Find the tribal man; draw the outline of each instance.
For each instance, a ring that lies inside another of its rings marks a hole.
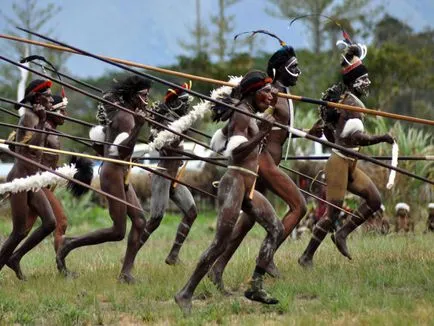
[[[334,149],[326,164],[325,171],[327,187],[326,200],[342,208],[342,206],[346,190],[363,198],[364,201],[355,212],[356,217],[352,216],[335,234],[332,238],[340,252],[349,259],[351,259],[346,243],[347,236],[381,208],[381,199],[379,191],[371,179],[357,165],[357,159],[346,155]],[[358,152],[360,146],[368,146],[384,142],[394,144],[394,139],[388,134],[371,136],[364,132],[363,114],[357,112],[322,108],[322,117],[325,124],[324,133],[328,140]],[[366,47],[356,44],[349,45],[341,63],[343,68],[342,72],[344,85],[332,88],[328,90],[341,103],[355,106],[364,107],[360,97],[367,95],[370,82],[367,69],[362,62],[366,52]],[[312,237],[305,251],[298,261],[302,267],[311,267],[314,254],[327,234],[333,231],[335,222],[339,215],[339,210],[328,205],[326,215],[315,226],[312,232]]]
[[[278,242],[283,232],[283,225],[277,218],[272,206],[264,196],[253,189],[257,175],[258,161],[258,155],[275,120],[270,113],[263,114],[266,122],[256,123],[255,119],[251,118],[240,112],[233,112],[229,118],[228,131],[228,141],[226,153],[229,157],[229,165],[228,169],[220,181],[218,189],[218,198],[219,210],[216,233],[213,242],[202,255],[191,277],[185,285],[175,296],[175,300],[184,312],[190,312],[193,293],[199,283],[209,270],[215,261],[224,251],[227,246],[241,209],[252,217],[266,229],[268,235],[261,248],[257,264],[250,282],[250,288],[245,292],[245,296],[250,299],[268,304],[274,304],[278,302],[265,291],[262,286],[265,269],[271,261]],[[270,78],[265,73],[258,71],[251,71],[244,76],[240,83],[239,88],[241,99],[237,105],[243,111],[253,113],[265,112],[271,106],[274,96]]]
[[[395,218],[395,232],[402,232],[400,231],[407,233],[411,231],[414,232],[414,223],[411,216],[410,211],[410,206],[406,203],[402,202],[395,204],[395,211],[396,215]]]
[[[288,131],[274,126],[267,138],[267,142],[263,150],[259,155],[259,176],[256,189],[264,195],[267,189],[272,191],[285,201],[289,208],[282,220],[284,231],[283,235],[278,241],[277,248],[284,242],[306,213],[306,202],[296,185],[286,173],[279,169],[282,155],[282,148],[289,135]],[[290,86],[295,86],[301,72],[299,68],[295,52],[292,47],[285,45],[270,57],[268,62],[267,73],[273,80],[272,85],[281,92],[287,92]],[[255,224],[255,220],[243,212],[235,228],[230,242],[226,250],[217,261],[210,272],[210,277],[220,290],[224,290],[222,275],[227,264],[245,236]],[[278,97],[273,114],[276,121],[282,124],[290,124],[293,101]],[[279,272],[272,259],[265,272],[275,277],[279,276]],[[310,134],[317,136],[323,133],[319,124],[315,124],[309,131]],[[222,132],[225,133],[225,127]]]
[[[30,229],[27,225],[29,215],[36,215],[41,217],[42,223],[37,229],[32,232],[18,250],[19,254],[10,262],[10,266],[16,273],[20,279],[24,279],[19,266],[19,259],[38,244],[55,229],[56,223],[54,214],[48,198],[43,190],[19,192],[10,194],[10,202],[13,227],[12,232],[8,238],[4,243],[0,251],[0,271],[10,259],[15,249],[19,244],[29,233]],[[41,130],[45,130],[46,118],[46,111],[51,111],[53,99],[51,95],[51,81],[38,79],[30,82],[25,91],[25,96],[21,103],[30,103],[33,108],[29,109],[25,108],[19,122],[19,126]],[[36,174],[39,170],[39,168],[17,159],[7,177],[7,181],[13,181],[14,179],[27,177]],[[15,141],[26,144],[38,146],[44,146],[46,139],[46,134],[42,133],[17,129],[15,136]],[[42,151],[20,146],[16,146],[13,150],[18,153],[37,162],[41,161],[42,155]]]
[[[178,255],[181,247],[184,242],[197,215],[197,211],[193,196],[186,186],[178,184],[160,176],[152,175],[151,178],[152,187],[151,206],[151,215],[150,219],[147,223],[143,234],[141,240],[143,244],[147,241],[150,236],[159,226],[167,208],[169,198],[174,202],[183,213],[183,217],[179,225],[174,243],[170,252],[165,261],[167,264],[172,265],[179,263]],[[170,118],[178,119],[186,114],[189,108],[190,96],[182,90],[191,88],[191,84],[184,83],[182,88],[169,89],[162,103],[155,108],[156,112]],[[183,161],[165,160],[164,159],[159,162],[158,166],[166,168],[169,175],[173,177],[180,178],[182,169],[178,172]],[[170,148],[183,149],[182,140],[177,140],[165,147],[160,152],[160,157],[175,156],[179,156],[179,154],[173,152]],[[168,124],[162,118],[155,115],[154,120],[161,123]],[[160,129],[151,129],[151,132],[157,133]]]
[[[131,159],[132,152],[141,128],[145,121],[144,109],[148,106],[148,96],[151,86],[150,81],[136,76],[131,76],[114,85],[113,89],[104,95],[104,99],[133,111],[134,115],[110,105],[105,104],[99,107],[98,118],[105,126],[94,127],[91,131],[91,139],[96,140],[101,140],[113,143],[113,145],[105,145],[101,154],[105,157],[114,158],[127,161]],[[129,283],[135,281],[131,273],[136,255],[140,247],[140,237],[143,232],[146,222],[143,212],[107,198],[108,202],[109,213],[113,223],[112,227],[102,229],[77,237],[64,237],[57,254],[56,260],[59,271],[67,275],[68,271],[64,260],[72,250],[83,246],[94,245],[111,241],[121,241],[125,236],[127,223],[126,216],[130,217],[132,224],[128,239],[127,248],[119,278],[120,281]],[[128,181],[130,169],[124,165],[108,162],[104,162],[101,168],[100,177],[101,189],[106,192],[128,202],[136,207],[140,207],[140,203],[132,186]]]

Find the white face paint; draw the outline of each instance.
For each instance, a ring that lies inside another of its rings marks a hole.
[[[369,79],[368,74],[364,74],[356,79],[353,85],[353,87],[356,91],[362,95],[367,96],[369,95],[369,87],[371,83],[371,82]]]
[[[301,73],[300,69],[298,67],[298,62],[297,58],[294,57],[285,67],[285,69],[288,73],[290,75],[297,78]]]
[[[149,91],[148,89],[144,89],[144,90],[138,92],[137,94],[142,103],[146,106],[148,105],[148,95]]]

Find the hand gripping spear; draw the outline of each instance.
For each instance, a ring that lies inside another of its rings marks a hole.
[[[344,147],[313,136],[298,129],[289,127],[275,122],[274,125],[283,129],[285,129],[297,136],[318,142],[324,145],[338,150],[347,155],[366,160],[378,165],[391,169],[406,175],[434,185],[434,181],[428,179],[414,174],[401,168],[393,166],[371,158],[358,152],[356,152]],[[171,87],[181,88],[180,86],[160,78],[137,71],[133,69],[111,61],[102,57],[77,48],[64,43],[31,31],[29,30],[17,27],[18,29],[52,42],[67,47],[85,55],[92,57],[136,74],[164,84]],[[263,121],[264,119],[253,114],[242,110],[236,107],[204,95],[195,91],[184,89],[185,92],[207,100],[227,107],[231,109],[256,119]],[[16,64],[5,58],[0,55],[0,59]],[[321,104],[320,101],[316,100],[315,104]],[[430,124],[434,125],[434,121],[430,121]]]
[[[346,110],[360,112],[371,115],[381,116],[394,119],[429,125],[434,125],[434,121],[425,119],[402,115],[354,106],[331,102],[295,95],[294,94],[278,93],[278,96],[285,98],[308,103],[320,105]],[[228,82],[210,78],[174,71],[167,69],[155,67],[126,60],[104,56],[98,56],[110,61],[139,68],[164,73],[188,79],[211,83],[219,85],[232,87],[236,86],[235,84]],[[41,42],[4,34],[0,34],[1,38],[22,42],[53,49],[83,55],[89,55],[89,54],[66,45],[62,46],[58,46],[53,44]],[[41,37],[54,43],[63,44],[48,38],[39,35],[28,30],[19,28],[20,29],[27,32]]]

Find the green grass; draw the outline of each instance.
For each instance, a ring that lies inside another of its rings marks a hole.
[[[354,260],[348,261],[338,253],[329,238],[324,242],[315,259],[315,269],[308,271],[301,269],[295,262],[308,242],[308,234],[300,240],[286,242],[276,255],[276,262],[284,276],[280,279],[267,279],[264,286],[282,301],[277,306],[264,306],[244,299],[242,293],[254,267],[255,258],[264,232],[256,226],[228,266],[225,276],[226,285],[236,293],[231,297],[222,297],[208,280],[202,281],[195,294],[199,298],[193,301],[193,314],[185,318],[173,301],[173,296],[184,284],[195,266],[201,253],[210,243],[214,233],[209,228],[214,222],[214,212],[199,216],[180,254],[184,264],[174,267],[167,266],[164,262],[174,238],[179,217],[168,215],[164,222],[139,253],[135,270],[139,283],[134,285],[119,284],[116,280],[126,246],[126,241],[78,249],[67,258],[68,267],[80,274],[77,279],[65,279],[57,274],[51,236],[22,260],[22,267],[28,278],[27,282],[18,281],[7,267],[0,272],[0,324],[69,325],[121,324],[192,325],[212,324],[239,325],[434,325],[434,255],[432,234],[369,236],[357,233],[348,241]],[[72,216],[83,215],[78,224],[72,219],[67,233],[73,235],[100,227],[109,225],[109,217],[105,209],[77,207]],[[10,222],[0,218],[0,234],[5,236],[10,229]]]

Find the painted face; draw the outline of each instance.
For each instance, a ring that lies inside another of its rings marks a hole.
[[[140,105],[141,107],[146,109],[148,105],[148,101],[149,89],[143,89],[137,93],[137,95],[140,101],[141,105]]]
[[[369,79],[368,74],[365,74],[357,78],[353,84],[353,87],[356,92],[365,97],[369,95],[369,87],[371,83],[371,82]]]
[[[56,113],[62,116],[67,116],[67,104],[66,106],[67,101],[61,103],[59,103],[56,105],[54,105],[51,111],[52,112]],[[65,119],[59,116],[50,116],[50,120],[51,120],[57,125],[63,125],[65,121]]]
[[[297,82],[298,78],[301,73],[301,71],[298,66],[298,61],[296,57],[291,57],[285,64],[284,66],[280,68],[280,81],[283,85],[287,87],[290,86],[295,86]]]
[[[254,101],[254,103],[256,108],[259,112],[263,112],[269,107],[272,105],[275,95],[273,94],[277,93],[277,91],[271,84],[266,84],[264,87],[255,92]]]
[[[53,97],[52,96],[51,89],[48,89],[42,93],[38,93],[37,97],[34,102],[43,106],[48,110],[51,111],[52,104],[54,101]]]
[[[170,108],[170,109],[174,111],[178,111],[185,108],[186,106],[190,104],[193,99],[189,94],[185,93],[181,93],[181,94],[172,100],[170,100],[167,104]]]

